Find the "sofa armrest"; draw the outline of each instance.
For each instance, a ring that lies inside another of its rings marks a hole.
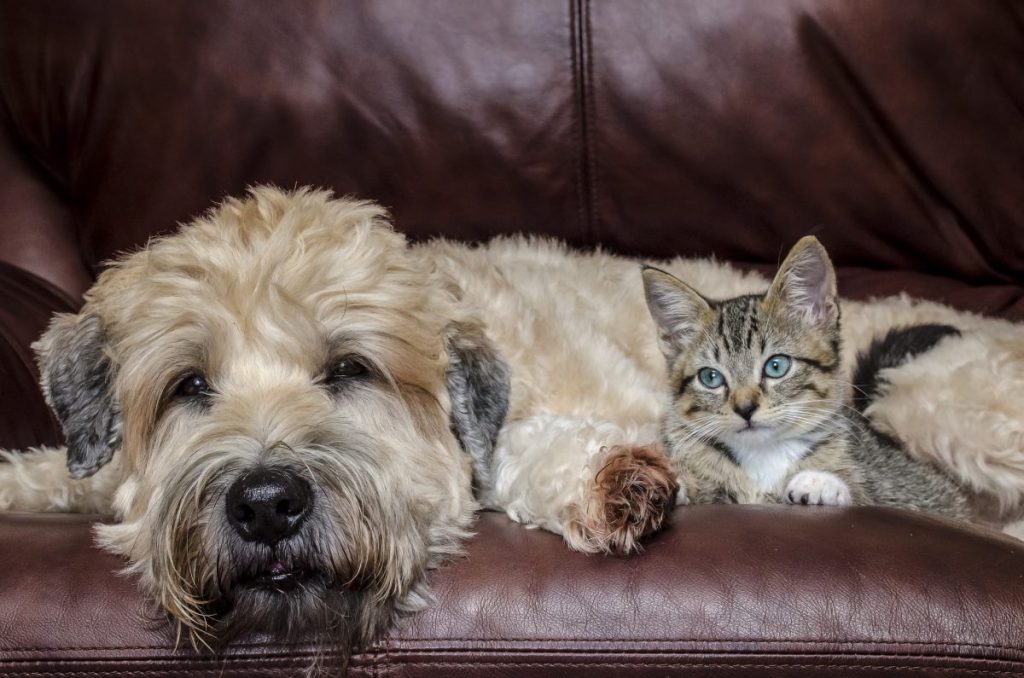
[[[38,373],[30,346],[45,329],[53,313],[74,311],[75,303],[57,288],[31,273],[10,264],[0,262],[0,390],[4,396],[0,400],[0,449],[19,449],[35,445],[60,443],[61,435],[59,426],[45,403],[38,384]]]
[[[522,528],[496,513],[482,513],[465,555],[431,574],[436,603],[426,611],[403,621],[386,640],[353,659],[352,676],[602,676],[677,675],[786,676],[945,675],[1020,675],[1024,670],[1024,544],[995,533],[918,514],[875,508],[833,509],[815,507],[699,506],[678,509],[673,524],[649,543],[644,554],[629,559],[569,553],[555,534]],[[0,674],[119,676],[170,673],[196,676],[293,675],[313,660],[313,648],[252,638],[233,646],[225,658],[194,653],[184,639],[176,649],[172,632],[142,599],[132,579],[115,573],[124,563],[92,547],[89,517],[0,514]],[[320,657],[327,669],[336,664],[337,654],[327,649]]]

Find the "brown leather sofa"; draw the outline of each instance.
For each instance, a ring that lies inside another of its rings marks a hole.
[[[383,202],[410,235],[475,239],[524,230],[631,254],[710,255],[752,266],[770,266],[801,234],[819,234],[840,266],[842,292],[854,298],[905,291],[976,311],[1024,320],[1024,4],[1016,0],[447,0],[288,1],[0,0],[0,448],[59,442],[59,429],[41,401],[29,346],[53,312],[74,309],[102,262],[256,182],[321,185]],[[1024,547],[992,532],[889,510],[711,506],[682,509],[640,557],[621,559],[569,554],[554,535],[523,529],[497,514],[482,515],[466,556],[434,573],[436,605],[354,659],[354,675],[569,675],[1024,675]],[[0,674],[28,676],[289,675],[309,665],[313,649],[254,638],[218,658],[176,645],[113,558],[90,545],[90,517],[2,515],[0,519]]]

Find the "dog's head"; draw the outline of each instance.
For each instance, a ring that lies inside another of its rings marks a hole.
[[[91,475],[110,462],[120,481],[113,505],[119,522],[97,528],[102,545],[127,557],[156,601],[200,640],[224,641],[254,629],[290,637],[315,631],[335,640],[364,643],[385,627],[395,613],[424,603],[423,572],[457,547],[475,507],[470,490],[470,460],[459,448],[458,438],[485,440],[505,411],[483,414],[484,422],[452,416],[452,402],[478,397],[503,404],[504,372],[480,331],[465,333],[452,290],[388,227],[382,210],[373,204],[331,199],[328,193],[257,188],[245,200],[230,200],[184,229],[112,264],[89,293],[81,314],[59,316],[37,345],[44,390],[66,433],[69,471],[78,478]],[[452,379],[452,365],[474,365],[465,352],[492,364],[484,379]],[[470,381],[473,389],[452,393],[451,388]]]

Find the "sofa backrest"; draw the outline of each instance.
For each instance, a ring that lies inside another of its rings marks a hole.
[[[313,184],[380,201],[392,210],[399,228],[418,238],[438,234],[471,240],[525,229],[634,255],[715,255],[747,263],[775,263],[788,245],[807,232],[820,235],[840,265],[927,271],[978,283],[1002,283],[1024,276],[1024,14],[1021,3],[890,0],[436,0],[139,2],[135,0],[2,0],[0,15],[0,256],[78,295],[104,259],[167,230],[252,183]]]

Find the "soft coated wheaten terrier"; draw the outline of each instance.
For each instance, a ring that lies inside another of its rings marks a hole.
[[[557,531],[575,550],[629,553],[641,536],[660,527],[674,502],[677,482],[656,445],[665,374],[636,261],[600,253],[575,253],[554,242],[514,238],[475,248],[441,240],[410,246],[387,225],[383,212],[372,204],[331,199],[329,193],[256,188],[243,200],[229,200],[200,220],[116,262],[100,276],[79,314],[58,316],[37,346],[45,393],[67,433],[68,448],[7,455],[0,469],[0,509],[113,511],[118,522],[96,527],[100,545],[127,558],[154,600],[195,636],[223,641],[252,628],[288,633],[318,632],[359,643],[375,636],[397,612],[416,609],[425,602],[424,571],[458,549],[479,500],[521,522]],[[1015,513],[1024,497],[1024,328],[927,303],[896,298],[844,306],[847,373],[854,353],[882,331],[901,324],[944,321],[964,331],[923,357],[886,375],[889,385],[873,415],[918,454],[950,468],[1005,518]],[[710,294],[725,296],[764,290],[767,280],[712,261],[675,260],[658,265]]]

